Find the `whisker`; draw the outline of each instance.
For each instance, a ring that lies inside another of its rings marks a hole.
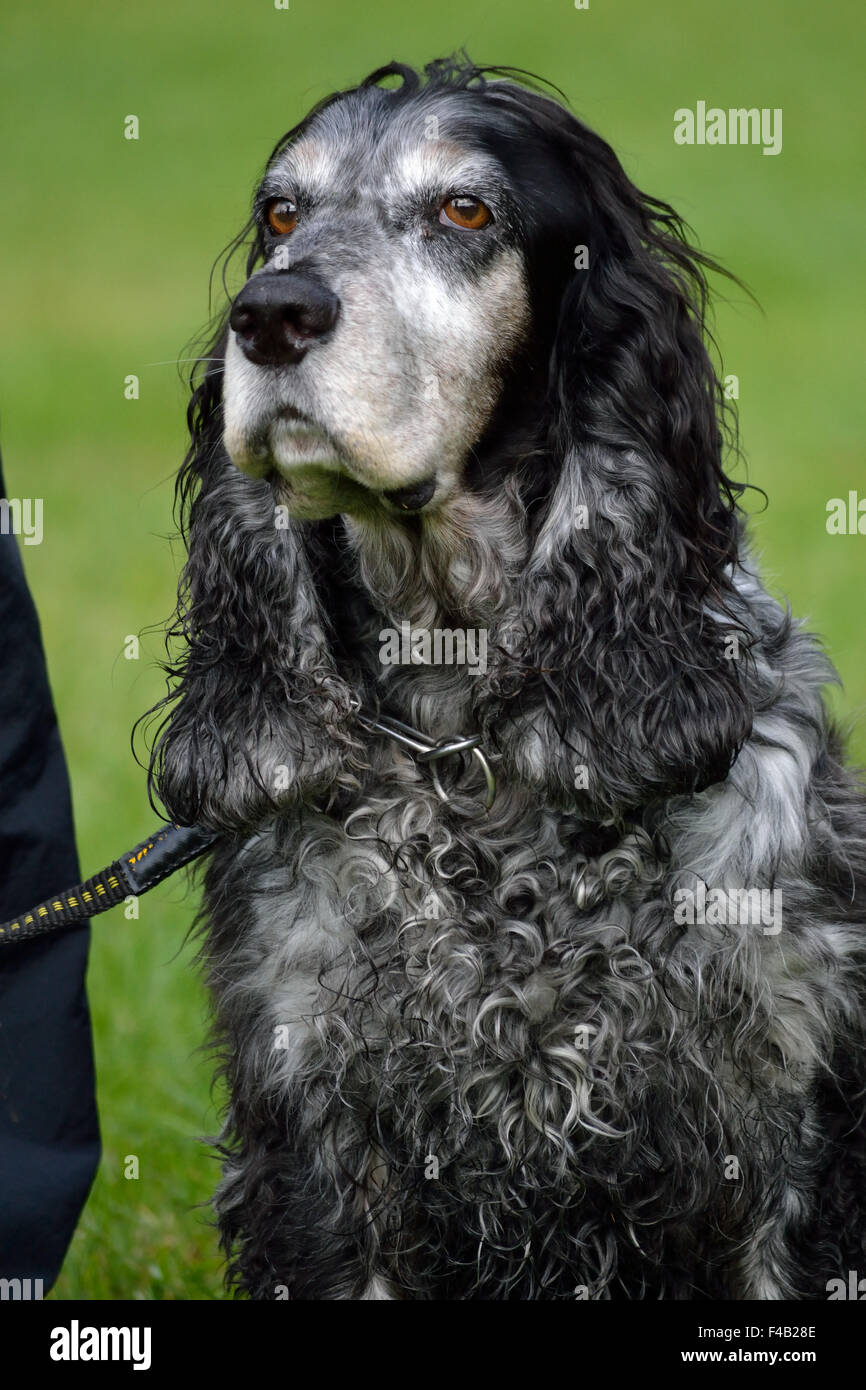
[[[175,358],[162,361],[140,364],[144,367],[150,367],[160,365],[178,365],[186,363],[205,362],[225,362],[224,357],[207,356],[203,357]]]

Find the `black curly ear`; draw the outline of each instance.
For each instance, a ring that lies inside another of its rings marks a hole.
[[[553,483],[526,574],[512,635],[510,720],[500,742],[524,778],[539,781],[548,758],[556,759],[555,789],[563,799],[612,816],[661,796],[697,791],[724,777],[752,726],[745,671],[749,653],[745,611],[731,582],[740,531],[737,491],[722,468],[724,400],[705,344],[706,258],[689,246],[674,210],[641,194],[628,180],[608,146],[574,121],[579,133],[571,153],[588,200],[578,236],[588,249],[588,265],[575,271],[563,294],[552,354],[549,439]]]
[[[151,756],[150,781],[171,819],[230,831],[248,828],[268,813],[305,794],[319,794],[332,783],[351,743],[347,730],[353,696],[336,672],[308,551],[308,533],[278,510],[269,484],[246,477],[230,462],[222,446],[221,376],[225,342],[224,331],[210,352],[206,374],[193,393],[188,414],[192,442],[177,484],[189,554],[180,585],[177,618],[169,636],[182,646],[178,658],[167,667],[170,692],[160,708],[167,710]]]

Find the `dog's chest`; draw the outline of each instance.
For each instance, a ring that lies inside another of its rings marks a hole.
[[[426,1153],[436,1135],[487,1124],[500,1148],[536,1148],[540,1136],[567,1136],[571,1145],[601,1141],[600,1152],[667,1088],[671,1106],[714,1107],[700,1082],[695,1098],[688,1094],[688,1075],[724,1077],[725,1090],[738,1091],[724,1052],[724,1034],[697,1027],[700,996],[720,973],[728,989],[758,972],[767,1006],[744,1017],[755,1074],[775,1086],[798,1086],[810,1049],[810,1007],[788,989],[790,943],[783,960],[772,937],[739,942],[735,934],[707,928],[678,937],[662,870],[635,835],[590,862],[574,853],[574,823],[554,811],[523,807],[506,821],[446,813],[417,775],[414,781],[357,803],[342,820],[310,812],[291,829],[272,827],[226,855],[211,891],[210,978],[241,1070],[276,1103],[293,1103],[319,1089],[316,1104],[365,1111],[376,1130],[411,1127]],[[672,1071],[668,1038],[673,1000],[689,1050]]]
[[[271,1095],[288,1095],[318,1084],[336,1098],[364,1091],[366,1104],[379,1115],[417,1110],[446,1127],[486,1116],[496,1126],[503,1107],[532,1129],[592,1120],[602,1092],[589,1086],[602,1046],[608,1053],[643,968],[629,939],[640,874],[631,874],[632,888],[590,909],[585,902],[586,875],[576,863],[557,814],[530,811],[507,831],[449,820],[428,795],[401,795],[360,807],[342,823],[315,816],[280,846],[272,832],[251,841],[231,870],[244,921],[216,934],[231,943],[211,973],[221,1010],[236,1019],[235,1034]]]

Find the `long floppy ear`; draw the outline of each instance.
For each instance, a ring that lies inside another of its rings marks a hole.
[[[179,658],[167,667],[170,693],[157,709],[167,710],[151,756],[150,783],[171,817],[184,824],[201,824],[218,829],[242,830],[306,794],[318,795],[332,784],[352,744],[347,729],[353,696],[338,676],[330,650],[327,620],[320,605],[309,547],[311,534],[278,510],[269,484],[241,475],[222,448],[221,384],[226,330],[212,346],[204,378],[194,391],[188,412],[191,445],[177,484],[189,554],[181,579],[176,621],[168,637],[181,643]]]
[[[538,527],[513,627],[509,713],[499,742],[523,779],[542,783],[565,802],[612,818],[662,796],[698,791],[724,777],[751,728],[748,669],[750,637],[745,606],[730,581],[740,532],[737,492],[722,469],[724,401],[705,343],[706,258],[689,247],[675,212],[633,188],[608,145],[574,121],[580,132],[571,155],[580,186],[586,190],[585,226],[589,265],[575,271],[564,289],[552,353],[549,440],[552,492]]]

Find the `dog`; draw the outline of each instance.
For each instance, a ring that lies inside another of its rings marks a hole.
[[[738,440],[707,332],[708,278],[721,268],[693,246],[673,207],[636,189],[610,147],[568,111],[563,95],[516,69],[475,67],[462,55],[415,70],[394,62],[322,102],[275,147],[237,247],[249,246],[247,276],[192,377],[189,452],[177,483],[188,550],[150,775],[153,792],[176,821],[218,832],[204,873],[202,952],[228,1100],[215,1205],[231,1290],[254,1299],[821,1299],[846,1269],[864,1270],[866,802],[821,694],[836,675],[817,642],[766,591],[747,550],[742,485],[725,471]]]

